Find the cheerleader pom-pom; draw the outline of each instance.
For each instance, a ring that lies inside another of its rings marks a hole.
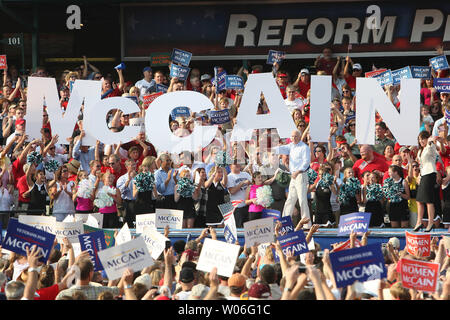
[[[354,177],[352,177],[348,179],[346,183],[348,187],[348,192],[353,196],[358,192],[360,191],[361,187],[360,180]]]
[[[151,191],[152,190],[155,183],[154,175],[151,173],[146,172],[148,173],[140,172],[134,179],[134,184],[135,184],[138,191],[141,192]]]
[[[92,193],[94,189],[91,182],[87,179],[83,179],[85,180],[81,180],[78,185],[77,196],[81,198],[90,198]]]
[[[270,206],[273,202],[274,200],[272,194],[272,190],[270,186],[262,186],[256,190],[256,194],[257,204],[262,206],[266,208]]]
[[[192,197],[195,187],[192,181],[188,178],[185,177],[178,180],[177,185],[178,194],[179,193],[181,197],[188,198]]]
[[[109,194],[112,188],[104,186],[97,195],[96,199],[94,201],[94,205],[98,208],[102,208],[111,206],[114,204],[114,200],[113,199]]]
[[[331,185],[334,181],[334,176],[326,172],[324,172],[321,177],[318,184],[319,187],[326,188],[330,187]]]
[[[233,163],[230,155],[225,151],[220,150],[220,151],[217,152],[215,159],[215,164],[219,166],[220,167],[225,167]]]
[[[27,163],[30,164],[34,163],[37,166],[41,163],[43,162],[43,158],[41,154],[35,150],[27,155]]]
[[[348,187],[346,184],[342,184],[339,190],[339,192],[338,199],[341,204],[345,204],[349,202],[350,198],[350,196],[349,192]]]
[[[59,162],[53,159],[50,159],[50,160],[44,163],[44,167],[45,171],[52,172],[54,172],[59,168],[60,164]]]
[[[308,179],[309,186],[310,185],[314,184],[315,180],[317,179],[318,173],[314,170],[311,168],[310,167],[307,171]]]
[[[392,202],[396,203],[401,202],[402,198],[399,194],[401,190],[400,189],[401,185],[399,183],[395,183],[392,178],[387,178],[384,183],[383,188],[383,192],[385,197],[389,199]]]
[[[380,201],[383,197],[383,192],[382,188],[380,184],[370,184],[372,185],[368,185],[366,189],[366,194],[367,200],[372,201]]]

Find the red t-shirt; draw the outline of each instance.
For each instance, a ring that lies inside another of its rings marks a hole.
[[[114,169],[112,168],[106,169],[108,170],[113,174],[114,174],[115,177],[113,185],[116,186],[117,181],[119,177],[127,173],[127,170],[124,164],[120,162],[121,168],[119,172],[114,171]]]
[[[446,167],[450,165],[450,147],[446,146],[445,147],[446,152],[444,153],[440,153],[441,158],[444,164],[444,167]]]
[[[55,300],[57,295],[59,294],[59,286],[60,285],[56,284],[49,287],[43,288],[36,291],[39,296],[40,297],[35,297],[34,301],[35,300]]]
[[[336,58],[332,58],[329,60],[324,59],[326,58],[320,58],[317,65],[317,71],[325,71],[327,75],[332,75],[333,70],[337,62],[337,60]]]
[[[12,171],[15,182],[15,186],[17,189],[17,185],[19,178],[25,175],[25,173],[23,169],[23,165],[25,164],[20,163],[20,159],[18,157],[12,164]]]
[[[19,193],[18,200],[21,202],[25,203],[29,203],[30,202],[30,198],[24,198],[22,194],[29,190],[28,183],[27,185],[27,180],[25,175],[22,176],[22,178],[21,176],[17,182],[17,188]]]
[[[362,159],[357,160],[354,164],[352,168],[354,172],[355,177],[357,177],[361,182],[362,184],[362,174],[367,171],[373,172],[371,171],[376,170],[377,170],[383,173],[387,171],[388,170],[388,166],[385,160],[381,156],[374,152],[374,156],[373,160],[369,162],[368,162]],[[377,157],[375,154],[379,155]]]
[[[356,77],[354,77],[354,76],[350,74],[346,74],[345,77],[344,77],[347,83],[350,87],[352,89],[356,89]]]
[[[305,83],[301,81],[299,81],[298,84],[299,90],[301,95],[305,97],[306,97],[311,85],[309,81],[309,83]]]

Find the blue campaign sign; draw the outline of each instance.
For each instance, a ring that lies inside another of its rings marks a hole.
[[[224,237],[227,243],[235,244],[233,243],[235,243],[237,239],[235,238],[228,225],[225,225],[224,230]]]
[[[42,257],[38,260],[45,263],[48,259],[56,236],[55,235],[36,228],[25,224],[19,223],[17,219],[11,218],[9,222],[6,235],[2,244],[2,248],[26,256],[26,247],[30,248],[34,245],[41,249]]]
[[[173,63],[172,62],[170,69],[170,75],[173,79],[175,77],[182,81],[186,81],[187,78],[190,71],[190,69],[189,67],[179,66]]]
[[[190,61],[192,57],[192,53],[179,49],[174,48],[172,52],[171,59],[173,63],[178,63],[184,66],[189,66]]]
[[[433,82],[433,85],[435,89],[439,92],[450,93],[450,78],[435,78]]]
[[[272,65],[274,64],[274,62],[280,63],[283,60],[285,56],[285,52],[282,51],[270,50],[269,51],[266,63]]]
[[[369,225],[371,216],[371,212],[365,213],[367,212],[356,212],[340,216],[339,225],[338,236],[346,235],[351,233],[351,231],[358,232],[365,232],[369,229]]]
[[[262,210],[262,218],[273,217],[275,219],[279,219],[281,216],[281,212],[277,210],[272,209],[268,209],[266,208]]]
[[[190,109],[187,107],[177,107],[172,110],[171,115],[172,119],[174,120],[179,117],[189,117],[190,115]]]
[[[309,251],[308,246],[305,235],[302,229],[298,231],[289,233],[286,235],[278,237],[277,239],[279,242],[283,252],[286,255],[291,252],[293,256],[296,256]]]
[[[221,73],[217,74],[217,77],[215,78],[216,84],[217,92],[219,92],[223,90],[226,90],[226,78],[227,74],[226,71],[222,71]]]
[[[387,276],[387,271],[385,267],[385,263],[380,244],[373,244],[359,247],[330,253],[330,259],[337,287],[342,288],[352,284],[356,281],[364,282],[370,280],[374,280],[384,278]]]
[[[434,57],[429,59],[429,61],[433,69],[433,70],[437,71],[440,70],[444,70],[449,69],[449,65],[447,59],[445,55],[441,55],[441,56]]]
[[[98,252],[107,248],[105,238],[104,231],[97,231],[90,233],[79,235],[79,239],[80,245],[82,251],[88,251],[91,260],[94,266],[94,271],[100,271],[104,269],[98,256]]]
[[[282,226],[280,230],[281,234],[285,234],[289,233],[294,232],[294,227],[291,216],[288,216],[278,219],[282,224]]]
[[[408,66],[406,67],[392,71],[393,86],[394,85],[398,85],[399,83],[400,85],[401,79],[406,78],[408,79],[413,78],[412,75],[411,68]]]
[[[411,66],[411,70],[413,78],[422,79],[426,79],[424,80],[431,79],[431,67],[427,66]]]
[[[235,75],[226,75],[225,80],[225,85],[226,89],[233,89],[237,90],[244,89],[244,83],[242,77]]]
[[[162,84],[156,84],[156,92],[160,92],[167,93],[168,87]]]
[[[389,85],[393,83],[393,79],[391,70],[390,69],[375,76],[373,77],[377,79],[377,80],[381,86]]]
[[[217,124],[215,125],[227,123],[230,121],[230,117],[229,110],[227,109],[223,110],[211,110],[209,114],[210,119],[212,124]]]

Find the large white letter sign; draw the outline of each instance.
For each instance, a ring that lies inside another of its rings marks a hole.
[[[26,119],[26,131],[32,140],[33,138],[41,139],[41,134],[44,99],[52,130],[53,135],[58,134],[60,143],[65,143],[66,139],[71,137],[84,99],[85,110],[100,101],[101,81],[76,80],[74,84],[68,104],[65,112],[62,111],[58,96],[58,92],[55,79],[54,78],[32,77],[28,77],[28,92],[27,101],[28,105]],[[85,143],[86,138],[82,140]],[[92,143],[95,144],[95,138]]]
[[[202,148],[208,145],[214,138],[217,130],[217,126],[196,126],[191,134],[185,137],[178,137],[173,134],[170,129],[168,120],[173,108],[183,106],[190,108],[191,112],[199,112],[206,109],[213,109],[214,107],[211,101],[204,95],[200,93],[191,91],[177,91],[164,94],[159,97],[152,102],[151,106],[147,109],[145,119],[145,126],[148,140],[151,141],[155,148],[161,151],[167,151],[171,153],[180,153],[184,151],[197,152],[198,148]]]
[[[294,123],[287,107],[284,101],[280,91],[271,73],[261,73],[259,74],[250,74],[246,83],[244,93],[231,137],[231,141],[246,141],[251,139],[253,129],[277,128],[280,138],[289,138],[293,130],[296,129]],[[257,115],[257,108],[260,101],[261,92],[263,93],[270,112],[269,114]]]
[[[95,104],[85,104],[83,121],[85,130],[89,133],[86,138],[83,138],[82,145],[91,145],[95,144],[95,138],[106,144],[112,144],[120,142],[125,143],[134,139],[139,134],[140,128],[139,126],[125,126],[121,132],[112,132],[108,127],[106,123],[106,117],[109,111],[113,109],[120,109],[124,114],[128,114],[140,112],[140,109],[137,104],[130,99],[119,97],[112,97],[101,100]],[[88,139],[94,139],[93,141]]]
[[[317,142],[327,142],[330,131],[330,117],[331,95],[331,76],[317,76],[313,75],[311,78],[311,87],[310,106],[311,104],[310,113],[310,133],[312,141]]]
[[[417,145],[417,138],[420,128],[420,79],[401,79],[401,93],[399,99],[401,103],[399,113],[375,78],[357,78],[356,93],[356,99],[357,103],[356,112],[356,138],[359,144],[368,144],[373,145],[375,140],[375,113],[377,110],[400,145]]]

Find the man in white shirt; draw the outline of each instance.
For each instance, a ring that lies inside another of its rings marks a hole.
[[[135,85],[140,91],[140,98],[142,99],[143,96],[149,94],[152,87],[156,86],[155,80],[152,79],[152,71],[151,67],[144,67],[143,72],[144,78],[136,82]]]
[[[299,201],[301,212],[301,218],[310,218],[310,215],[307,198],[308,178],[307,171],[310,165],[310,149],[307,144],[303,143],[301,140],[301,134],[299,130],[293,130],[291,137],[291,143],[287,145],[279,146],[275,148],[275,153],[289,155],[289,168],[291,175],[291,179],[289,187],[288,196],[283,209],[283,216],[291,216],[297,200]],[[309,229],[312,223],[310,222],[304,226]]]
[[[125,220],[127,223],[129,228],[135,228],[134,224],[136,217],[136,213],[134,209],[134,205],[135,197],[133,196],[133,192],[134,178],[137,174],[136,169],[136,165],[135,161],[131,159],[127,159],[125,162],[125,166],[127,170],[127,173],[119,177],[116,184],[117,188],[120,190],[125,212]]]
[[[303,110],[303,108],[306,103],[306,99],[297,98],[296,95],[298,91],[296,86],[292,85],[289,85],[286,90],[287,98],[284,100],[286,105],[288,108],[290,113],[291,113],[296,109]]]
[[[231,201],[241,200],[245,200],[247,187],[251,184],[252,179],[249,173],[241,171],[241,165],[236,162],[230,166],[231,171],[228,175],[228,180],[227,187],[229,191]],[[245,201],[242,201],[236,208],[234,212],[235,219],[236,223],[236,227],[242,228],[244,222],[248,221],[248,206],[245,205]]]

